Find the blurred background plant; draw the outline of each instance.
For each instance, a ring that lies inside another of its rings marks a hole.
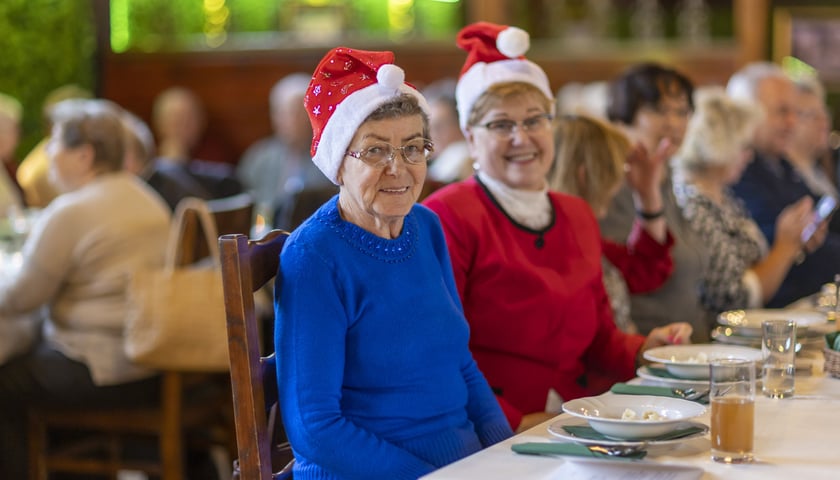
[[[22,158],[44,134],[42,103],[47,94],[59,86],[73,83],[94,92],[96,39],[91,5],[88,1],[44,0],[1,0],[0,5],[0,38],[0,91],[16,97],[23,104],[22,137],[18,150],[18,159]]]

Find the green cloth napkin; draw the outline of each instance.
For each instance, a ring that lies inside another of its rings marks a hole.
[[[661,396],[682,399],[684,398],[674,392],[672,387],[642,385],[638,385],[622,383],[616,383],[611,387],[610,392],[617,394],[640,395],[648,395]],[[697,403],[708,404],[708,396],[703,396]]]
[[[649,372],[653,375],[657,377],[669,379],[685,380],[683,378],[675,375],[669,372],[666,368],[660,367],[656,367],[648,365],[647,368]]]
[[[615,441],[615,439],[607,437],[596,431],[591,426],[583,425],[569,425],[561,427],[569,434],[579,438],[600,441]],[[706,429],[698,426],[689,426],[682,428],[676,429],[656,437],[649,438],[639,441],[654,441],[671,440],[680,438],[702,432]]]
[[[827,347],[830,349],[837,351],[840,351],[840,331],[835,331],[825,335]]]
[[[511,447],[514,452],[522,454],[541,455],[554,455],[577,456],[595,458],[601,458],[615,460],[631,460],[644,458],[647,452],[643,450],[622,456],[611,456],[603,453],[590,451],[585,445],[573,443],[535,442],[513,444]]]

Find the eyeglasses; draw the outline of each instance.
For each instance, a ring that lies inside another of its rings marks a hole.
[[[523,132],[528,133],[536,133],[541,132],[549,127],[553,118],[552,114],[544,113],[527,118],[520,122],[507,119],[496,120],[476,126],[487,129],[491,133],[499,137],[511,137],[517,127]]]
[[[413,165],[420,164],[426,162],[429,156],[434,150],[433,144],[430,139],[418,138],[398,147],[384,142],[378,143],[359,151],[346,151],[345,154],[362,161],[369,166],[376,168],[382,168],[395,160],[396,152],[399,151],[406,163]]]

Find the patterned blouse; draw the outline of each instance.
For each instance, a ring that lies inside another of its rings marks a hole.
[[[767,241],[743,204],[731,192],[727,191],[723,205],[718,205],[689,184],[675,185],[675,193],[679,204],[687,221],[703,240],[709,249],[710,257],[700,287],[700,300],[707,309],[714,312],[720,312],[733,309],[752,308],[760,306],[760,296],[751,291],[745,280],[745,275],[752,266],[767,254],[768,248]]]

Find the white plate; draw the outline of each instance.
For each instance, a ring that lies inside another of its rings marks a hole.
[[[581,418],[564,415],[548,426],[548,432],[554,436],[566,440],[582,444],[593,445],[616,446],[654,446],[675,445],[694,438],[705,435],[708,431],[708,426],[698,422],[688,421],[679,423],[676,428],[685,428],[691,426],[702,427],[702,431],[676,439],[660,440],[601,440],[589,439],[575,436],[563,430],[563,426],[587,426],[587,421]]]
[[[651,364],[653,365],[639,367],[636,372],[639,377],[648,381],[667,386],[677,386],[685,388],[693,388],[698,391],[701,389],[709,388],[709,384],[708,380],[695,380],[658,376],[650,367],[665,369],[665,366],[661,364]]]
[[[706,408],[698,403],[681,399],[657,396],[606,394],[594,397],[586,397],[568,401],[563,404],[563,411],[570,415],[585,419],[594,430],[610,438],[625,440],[640,440],[660,436],[673,430],[681,423],[705,413]],[[655,414],[657,418],[644,421],[643,416],[649,413]],[[623,416],[631,410],[634,415],[633,419],[624,419]]]
[[[761,337],[755,337],[736,334],[731,327],[719,326],[712,330],[711,335],[712,340],[725,344],[738,345],[746,346],[759,349],[761,348]],[[799,353],[803,348],[814,347],[821,347],[825,344],[824,335],[813,335],[805,336],[797,335],[796,353]]]
[[[742,346],[715,344],[690,344],[688,345],[672,345],[653,348],[644,352],[644,358],[652,362],[662,363],[671,374],[684,379],[701,380],[709,378],[709,361],[723,359],[741,359],[749,361],[761,361],[764,357],[761,350]]]
[[[791,320],[796,322],[800,336],[812,329],[820,330],[830,324],[824,314],[813,310],[775,309],[749,309],[745,310],[734,310],[723,312],[718,316],[718,323],[724,326],[736,328],[738,335],[762,337],[762,322],[769,320]]]

